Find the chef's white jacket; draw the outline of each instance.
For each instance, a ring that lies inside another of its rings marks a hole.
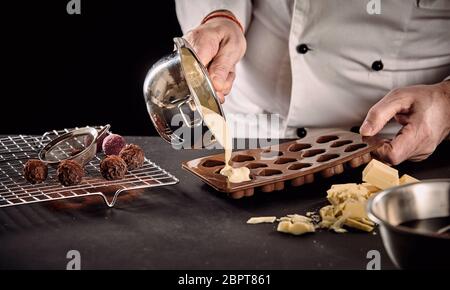
[[[196,27],[207,14],[218,9],[227,9],[234,13],[245,28],[248,48],[246,54],[236,68],[236,78],[232,91],[225,101],[224,108],[228,120],[247,124],[248,129],[235,131],[235,137],[255,137],[257,131],[260,137],[265,135],[273,137],[294,137],[304,131],[297,128],[341,127],[349,129],[361,124],[370,108],[392,89],[411,85],[439,83],[450,76],[450,0],[258,0],[176,0],[177,16],[184,33]],[[257,122],[251,116],[267,113],[279,115],[280,127],[275,127]],[[397,130],[397,126],[388,126],[384,132]]]

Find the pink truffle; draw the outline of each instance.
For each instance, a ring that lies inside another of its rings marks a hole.
[[[105,154],[109,156],[110,155],[119,155],[119,154],[122,149],[126,144],[125,140],[122,136],[115,134],[110,134],[103,140],[103,144],[102,147]]]

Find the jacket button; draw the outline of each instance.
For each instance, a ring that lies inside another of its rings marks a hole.
[[[310,50],[308,46],[305,44],[301,44],[296,47],[297,52],[301,54],[305,54]]]
[[[307,134],[307,132],[305,128],[298,128],[296,132],[299,138],[304,138]]]
[[[372,65],[372,70],[377,71],[381,71],[384,67],[383,62],[380,60],[376,60],[378,61],[374,61]]]

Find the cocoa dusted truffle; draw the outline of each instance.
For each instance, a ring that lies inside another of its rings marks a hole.
[[[56,171],[57,177],[61,184],[65,186],[69,186],[78,184],[81,182],[84,175],[84,170],[82,166],[78,163],[72,160],[63,160],[65,161],[61,161]]]
[[[121,157],[113,155],[107,157],[103,159],[100,165],[100,171],[103,177],[108,180],[113,180],[125,178],[124,177],[127,170],[127,165]]]
[[[125,140],[122,136],[115,134],[111,134],[104,138],[102,147],[105,154],[108,155],[119,155],[119,153],[125,145],[126,144]]]
[[[138,145],[132,144],[128,144],[120,151],[119,155],[125,162],[127,164],[128,170],[131,170],[139,168],[143,166],[144,160],[145,157],[144,152]]]
[[[47,164],[39,160],[33,159],[29,159],[26,163],[23,170],[23,174],[26,180],[32,184],[41,183],[46,180],[46,179],[48,175],[48,168]]]

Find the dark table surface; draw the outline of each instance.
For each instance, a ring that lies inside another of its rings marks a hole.
[[[326,204],[326,190],[334,183],[361,182],[361,168],[347,171],[340,175],[296,188],[287,187],[284,191],[271,193],[258,193],[252,197],[234,201],[223,194],[211,189],[191,174],[181,169],[180,162],[219,152],[202,150],[175,150],[157,137],[129,137],[127,141],[142,145],[147,157],[178,177],[180,181],[177,185],[144,190],[136,199],[120,202],[111,210],[102,204],[79,210],[57,210],[47,204],[38,204],[0,209],[0,269],[65,269],[68,261],[66,255],[69,250],[78,250],[81,255],[81,268],[86,269],[365,269],[368,262],[366,255],[371,250],[381,251],[381,269],[390,269],[394,267],[388,258],[377,230],[373,234],[355,232],[344,234],[322,231],[302,236],[292,236],[276,232],[276,224],[246,225],[246,219],[255,216],[274,215],[278,217],[293,213],[304,214],[308,211],[315,210]],[[405,163],[398,167],[401,173],[407,173],[420,179],[450,177],[450,143],[446,142],[426,161],[419,163]]]

